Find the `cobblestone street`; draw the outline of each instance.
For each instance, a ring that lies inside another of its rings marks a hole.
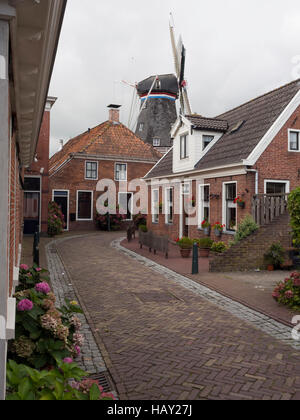
[[[61,257],[66,272],[63,276],[59,269],[55,276],[57,281],[65,276],[71,279],[103,357],[105,365],[97,358],[96,365],[108,369],[115,383],[120,399],[172,399],[176,400],[201,399],[300,399],[300,356],[298,343],[291,339],[289,328],[257,313],[184,277],[141,259],[121,249],[119,243],[120,233],[101,233],[92,235],[59,240],[48,248],[49,270],[55,270]]]

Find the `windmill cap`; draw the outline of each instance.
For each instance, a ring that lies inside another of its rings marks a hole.
[[[158,75],[158,79],[160,82],[160,86],[158,89],[155,85],[152,92],[165,92],[177,95],[179,91],[177,77],[173,74],[168,74],[164,75]],[[138,83],[137,90],[140,95],[142,95],[149,92],[151,88],[156,77],[157,76],[150,76],[150,77]]]

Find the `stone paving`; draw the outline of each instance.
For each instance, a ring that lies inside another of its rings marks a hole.
[[[65,299],[74,300],[78,300],[72,284],[72,281],[69,277],[57,252],[56,245],[56,240],[47,245],[46,246],[46,254],[50,276],[52,289],[55,294],[58,306],[61,306],[65,304]],[[96,374],[107,370],[106,366],[92,333],[91,329],[84,315],[82,314],[77,314],[82,324],[80,332],[84,337],[85,341],[82,347],[82,352],[80,357],[75,360],[82,369],[91,374]],[[67,239],[60,240],[60,242]]]
[[[57,242],[57,248],[87,312],[87,317],[92,325],[97,343],[100,347],[107,367],[115,382],[121,399],[172,399],[176,400],[199,399],[300,399],[300,356],[298,343],[291,340],[289,328],[281,324],[275,323],[229,299],[171,271],[165,271],[151,262],[140,260],[137,256],[121,252],[117,233],[102,233],[95,236],[72,238]],[[115,248],[109,247],[113,239]]]

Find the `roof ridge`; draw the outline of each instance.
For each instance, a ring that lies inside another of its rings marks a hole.
[[[223,116],[224,115],[236,110],[257,100],[276,92],[293,84],[299,83],[300,82],[300,78],[297,79],[292,81],[286,84],[272,90],[256,97],[242,104],[220,114],[214,118],[216,119]],[[300,86],[299,84],[299,88],[300,90]]]

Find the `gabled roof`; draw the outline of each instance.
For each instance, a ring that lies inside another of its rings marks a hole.
[[[218,116],[217,118],[223,119],[228,121],[229,129],[208,152],[195,167],[197,169],[204,169],[237,163],[241,162],[247,158],[272,126],[300,89],[299,79],[248,102],[232,110]],[[232,132],[232,129],[240,122],[244,122],[238,130]]]
[[[161,154],[154,149],[151,145],[146,144],[131,131],[127,127],[122,124],[117,124],[110,121],[107,121],[68,141],[61,151],[52,156],[50,160],[49,171],[51,175],[64,163],[75,155],[92,156],[99,158],[114,159],[127,159],[133,161],[143,161],[155,164],[161,158]]]
[[[296,95],[300,90],[300,78],[288,84],[263,95],[244,104],[220,115],[212,119],[207,119],[197,115],[196,119],[191,116],[185,116],[191,123],[199,121],[199,129],[210,122],[216,123],[220,121],[228,123],[227,130],[215,144],[202,158],[196,165],[194,170],[204,170],[219,167],[243,163],[259,145],[261,141],[291,102]],[[171,158],[172,152],[159,162],[147,176],[147,178],[164,176],[173,174]],[[223,127],[221,122],[219,128]],[[168,175],[165,171],[169,170]]]

